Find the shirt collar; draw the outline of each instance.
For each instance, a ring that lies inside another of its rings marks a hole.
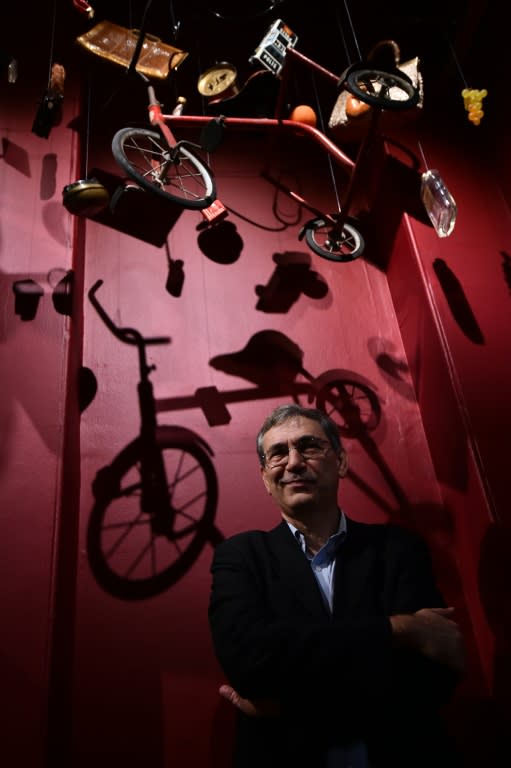
[[[339,525],[337,530],[328,540],[324,546],[332,547],[336,549],[345,539],[347,532],[347,526],[346,517],[342,509],[339,509]],[[291,522],[286,521],[290,529],[294,536],[300,544],[304,552],[306,548],[305,539],[302,533]]]

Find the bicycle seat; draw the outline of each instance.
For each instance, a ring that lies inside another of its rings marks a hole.
[[[246,379],[262,387],[289,386],[303,369],[303,351],[288,337],[280,332],[271,330],[265,330],[254,334],[243,349],[237,352],[217,356],[211,359],[209,364],[217,370]]]

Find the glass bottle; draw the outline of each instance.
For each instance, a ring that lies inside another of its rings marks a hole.
[[[449,236],[452,232],[456,223],[457,207],[455,201],[437,169],[429,169],[422,174],[421,181],[421,198],[430,219],[439,237],[443,238]]]

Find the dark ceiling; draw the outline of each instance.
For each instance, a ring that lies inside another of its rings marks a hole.
[[[82,51],[75,39],[105,19],[128,29],[139,29],[187,52],[187,58],[165,80],[157,83],[157,95],[167,112],[171,110],[178,96],[186,96],[186,114],[204,114],[207,110],[197,87],[200,75],[218,62],[228,62],[236,68],[241,89],[257,68],[248,61],[275,19],[281,19],[298,35],[297,51],[336,75],[340,75],[348,65],[366,57],[375,43],[383,39],[393,38],[400,47],[402,62],[418,55],[425,86],[425,107],[452,103],[465,119],[459,104],[462,87],[487,88],[491,99],[507,63],[504,58],[507,51],[506,26],[501,22],[496,4],[486,0],[397,0],[315,0],[309,3],[301,0],[88,0],[95,13],[92,19],[79,10],[87,5],[87,0],[52,0],[48,3],[34,3],[30,13],[23,3],[9,3],[0,34],[0,51],[19,58],[19,80],[16,88],[7,85],[5,74],[0,78],[0,98],[27,103],[39,99],[48,83],[49,61],[64,63],[68,79],[79,78],[87,84],[92,110],[84,105],[94,133],[103,125],[109,132],[128,121],[146,119],[146,91],[140,78],[126,76],[126,70],[102,62]],[[314,103],[307,98],[317,86],[310,73],[297,71],[289,88],[303,96],[301,103]],[[499,105],[494,114],[509,108]]]
[[[401,48],[401,61],[419,55],[425,81],[443,89],[452,87],[457,94],[467,81],[472,87],[486,87],[486,83],[472,82],[484,73],[486,57],[481,55],[487,43],[490,20],[489,2],[482,0],[463,2],[456,0],[392,0],[386,3],[379,0],[350,1],[315,0],[309,4],[302,0],[193,0],[90,0],[96,16],[92,22],[75,10],[76,30],[83,31],[104,18],[128,28],[140,28],[188,52],[188,57],[170,78],[166,87],[188,98],[190,111],[200,109],[196,85],[200,74],[217,62],[228,61],[237,68],[239,86],[255,71],[248,60],[273,20],[280,18],[298,35],[297,50],[335,74],[340,74],[346,66],[366,56],[376,41],[393,38]],[[66,0],[70,4],[86,0]]]

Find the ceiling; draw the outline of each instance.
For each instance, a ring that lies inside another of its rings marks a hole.
[[[489,5],[488,0],[406,0],[394,0],[384,3],[379,0],[348,1],[316,0],[309,4],[299,0],[89,0],[95,12],[93,23],[106,19],[130,28],[140,28],[187,52],[187,58],[169,80],[176,93],[187,95],[189,112],[201,109],[197,86],[199,75],[217,62],[226,61],[237,67],[239,86],[255,71],[249,59],[274,19],[281,19],[298,35],[297,50],[335,74],[340,74],[346,66],[365,57],[376,42],[388,38],[394,39],[400,47],[402,61],[419,55],[425,81],[445,88],[450,86],[458,93],[465,83],[481,71],[481,51],[487,36]],[[92,24],[77,12],[75,16],[78,27],[88,28]],[[75,5],[86,0],[67,0]],[[474,82],[474,87],[484,87]]]

